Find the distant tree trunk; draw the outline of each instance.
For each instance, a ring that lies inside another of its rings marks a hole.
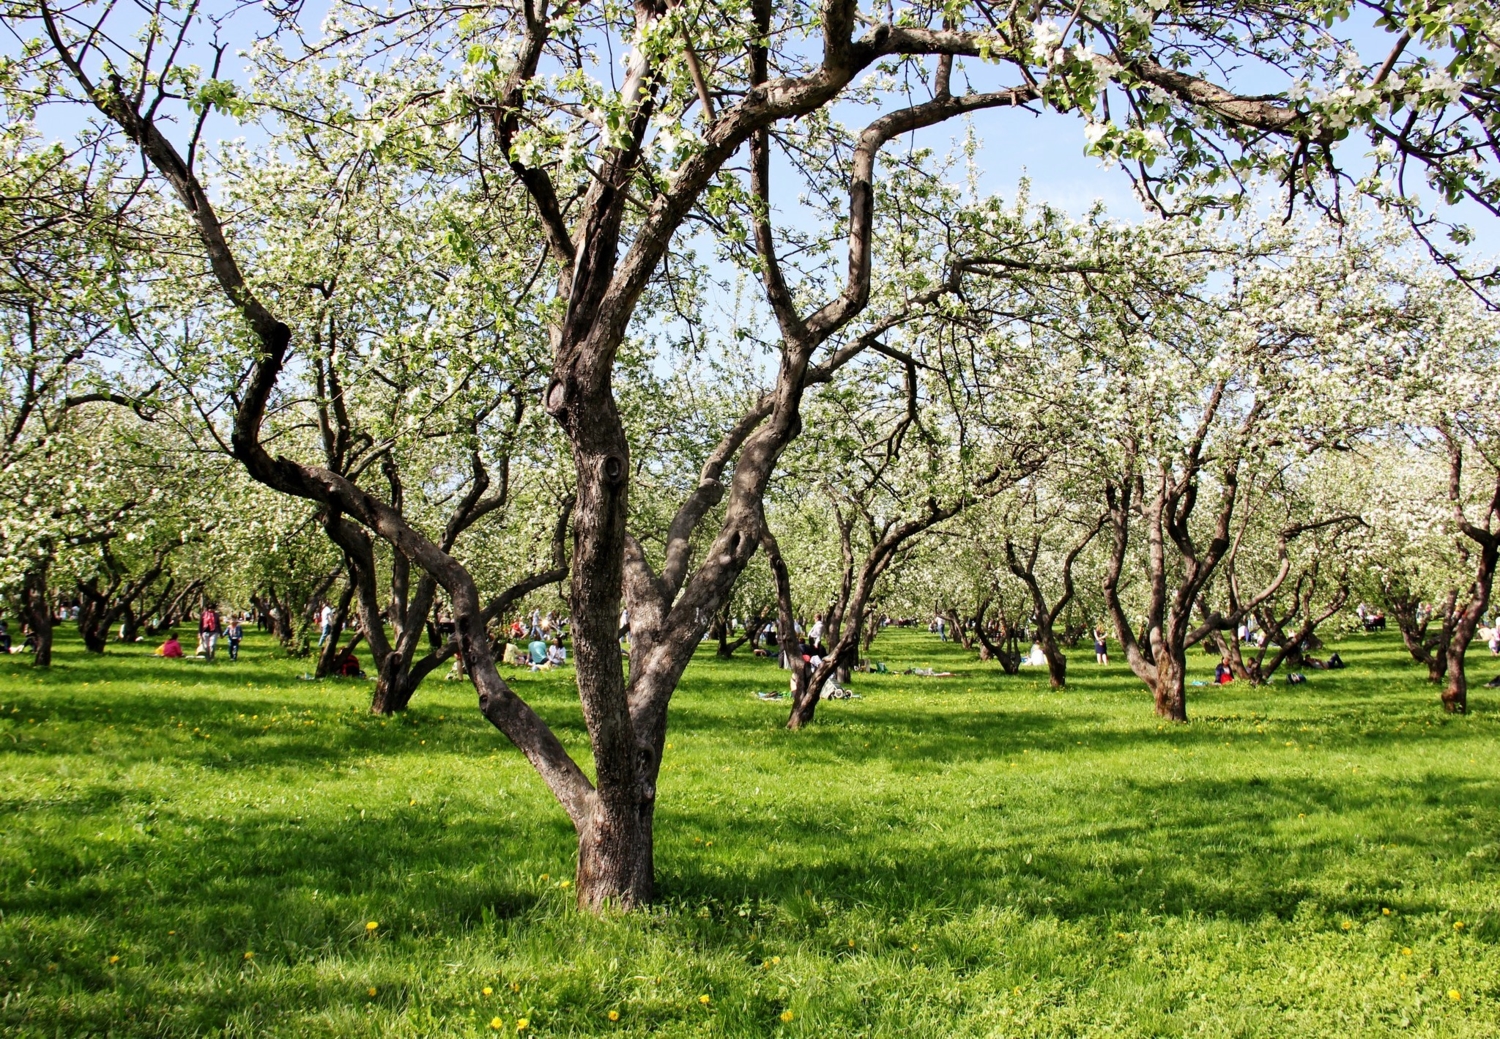
[[[1439,605],[1422,620],[1418,620],[1422,607],[1420,597],[1404,589],[1386,593],[1383,604],[1396,622],[1404,644],[1414,661],[1427,668],[1427,681],[1434,683],[1444,682],[1448,665],[1448,650],[1452,637],[1457,607],[1458,588],[1450,588]],[[1436,631],[1432,630],[1434,620],[1437,624]]]
[[[35,641],[33,660],[34,666],[49,667],[52,659],[53,633],[52,611],[47,588],[47,575],[52,561],[50,547],[47,555],[27,570],[23,578],[22,593],[22,609]]]
[[[812,721],[823,687],[838,672],[847,673],[857,652],[862,621],[874,588],[902,547],[934,526],[956,515],[969,504],[971,499],[961,496],[942,506],[930,497],[921,516],[902,521],[889,521],[877,529],[872,518],[867,515],[871,547],[860,568],[851,593],[839,598],[837,619],[842,623],[837,642],[808,679],[800,697],[795,699],[787,724],[788,728],[799,729]]]
[[[1475,577],[1470,589],[1469,600],[1452,623],[1452,636],[1447,647],[1447,683],[1441,698],[1445,712],[1462,714],[1467,712],[1466,652],[1487,610],[1500,546],[1500,540],[1492,536],[1480,542]]]
[[[981,659],[992,659],[1000,665],[1003,673],[1009,675],[1018,674],[1022,659],[1019,645],[1020,641],[1017,629],[1003,609],[998,609],[996,617],[996,636],[998,641],[992,640],[984,616],[992,600],[986,600],[979,609],[976,635],[982,646]]]
[[[320,648],[314,673],[316,678],[326,678],[333,670],[336,659],[340,656],[340,642],[343,631],[349,618],[350,605],[355,593],[355,583],[352,578],[345,583],[333,616],[328,635]]]
[[[120,641],[127,643],[135,643],[139,636],[140,618],[135,609],[133,603],[126,603],[122,610],[121,617],[122,624],[120,634]]]
[[[109,603],[118,590],[118,582],[113,583],[100,591],[97,576],[85,581],[78,582],[77,586],[80,602],[77,625],[86,650],[101,655],[106,649],[109,627],[113,614]]]
[[[1500,466],[1493,471],[1493,489],[1480,523],[1471,522],[1466,515],[1461,495],[1462,443],[1448,430],[1443,430],[1448,442],[1450,457],[1449,497],[1459,529],[1464,538],[1479,549],[1473,579],[1468,592],[1468,600],[1453,622],[1453,634],[1447,652],[1448,681],[1442,696],[1443,708],[1450,713],[1467,713],[1467,685],[1465,654],[1488,607],[1497,561],[1500,556],[1500,532],[1492,528],[1500,516]],[[1462,552],[1466,560],[1469,552]]]
[[[1031,546],[1024,556],[1018,553],[1014,543],[1008,536],[1005,542],[1006,559],[1010,570],[1026,587],[1031,597],[1037,628],[1036,637],[1048,666],[1050,687],[1056,690],[1065,688],[1067,661],[1059,646],[1055,630],[1056,623],[1076,594],[1072,573],[1077,558],[1098,533],[1108,515],[1100,517],[1067,554],[1062,565],[1063,590],[1061,596],[1049,606],[1036,574],[1036,567],[1041,545],[1040,535],[1033,537]]]
[[[274,583],[267,583],[267,600],[271,604],[270,617],[271,631],[282,645],[284,651],[291,653],[294,648],[295,634],[291,619],[290,603],[279,596]]]
[[[731,640],[729,637],[732,621],[727,615],[727,610],[722,614],[715,633],[717,637],[718,645],[716,652],[718,658],[727,660],[732,658],[735,651],[741,646],[749,642],[753,649],[757,643],[759,632],[764,626],[774,607],[759,607],[754,612],[739,636]]]
[[[762,524],[761,544],[767,555],[777,591],[778,621],[778,644],[781,655],[791,673],[790,692],[794,705],[804,698],[807,682],[807,670],[800,651],[800,642],[796,635],[789,571],[779,550],[779,545],[767,526]]]

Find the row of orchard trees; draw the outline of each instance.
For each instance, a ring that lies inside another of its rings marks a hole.
[[[870,4],[849,0],[628,5],[512,0],[205,9],[196,1],[5,0],[6,233],[56,271],[15,264],[4,295],[7,348],[42,372],[7,364],[7,565],[20,595],[109,517],[66,490],[78,471],[47,430],[127,430],[193,497],[166,484],[137,514],[188,505],[177,543],[223,552],[184,577],[252,572],[310,530],[345,578],[377,663],[376,709],[399,709],[442,654],[461,657],[485,718],[525,753],[579,833],[579,904],[636,906],[653,897],[653,816],[670,699],[686,666],[756,558],[769,564],[782,628],[791,626],[795,582],[822,568],[837,576],[838,634],[830,661],[797,679],[793,724],[807,723],[819,688],[858,644],[872,605],[938,532],[975,531],[976,572],[1031,570],[1039,597],[1059,597],[1043,559],[1104,560],[1098,595],[1163,712],[1183,716],[1182,652],[1259,602],[1283,532],[1290,554],[1345,523],[1314,494],[1278,529],[1283,488],[1312,488],[1334,450],[1367,451],[1402,427],[1418,455],[1441,438],[1463,457],[1447,521],[1484,470],[1474,403],[1445,413],[1454,365],[1435,361],[1427,384],[1398,351],[1400,269],[1353,293],[1384,247],[1354,235],[1350,249],[1241,221],[1216,236],[1174,225],[1139,231],[976,198],[923,143],[967,118],[976,150],[1024,129],[1037,105],[1075,115],[1090,153],[1125,166],[1158,214],[1233,206],[1254,176],[1269,175],[1294,200],[1339,212],[1341,141],[1370,140],[1359,189],[1407,221],[1436,260],[1483,294],[1489,276],[1440,239],[1432,199],[1497,210],[1491,154],[1497,46],[1496,12],[1465,2],[1351,9],[1343,3]],[[522,595],[564,581],[593,768],[586,770],[497,668],[492,623]],[[775,519],[822,498],[835,521],[834,562],[779,535]],[[1473,314],[1467,298],[1432,287],[1436,314]],[[628,663],[617,640],[622,601],[631,616]],[[1368,410],[1396,399],[1417,410],[1397,418]],[[431,637],[440,600],[454,637]],[[221,508],[197,505],[209,484],[227,496]]]
[[[871,395],[878,372],[818,401],[819,431],[803,438],[780,509],[811,538],[813,559],[798,558],[797,613],[827,612],[830,660],[815,676],[792,725],[805,723],[822,682],[857,660],[861,625],[882,614],[945,618],[967,643],[1013,672],[1033,638],[1044,653],[1054,687],[1066,683],[1065,644],[1102,629],[1153,694],[1159,715],[1185,721],[1187,651],[1200,644],[1222,654],[1238,678],[1262,683],[1300,656],[1320,625],[1364,600],[1387,615],[1442,691],[1447,710],[1466,710],[1465,650],[1487,619],[1500,518],[1495,447],[1500,322],[1478,299],[1422,262],[1404,231],[1376,223],[1334,229],[1247,221],[1216,227],[1120,227],[1098,219],[1068,226],[1024,262],[1046,278],[992,278],[968,289],[965,310],[935,326],[911,325],[878,355],[894,392]],[[966,474],[954,436],[1010,445],[1008,477],[983,484]],[[1246,625],[1268,638],[1244,645],[1237,634]]]

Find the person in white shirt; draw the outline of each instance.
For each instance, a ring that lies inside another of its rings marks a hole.
[[[326,601],[321,610],[321,631],[319,643],[320,648],[332,634],[332,627],[334,616],[334,610]]]

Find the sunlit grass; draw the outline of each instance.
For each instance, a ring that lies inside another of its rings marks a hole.
[[[92,659],[65,637],[52,673],[35,673],[17,656],[0,663],[0,985],[0,1030],[12,1035],[233,1036],[485,1035],[525,1033],[529,1035],[1048,1036],[1500,1035],[1500,762],[1493,694],[1476,688],[1473,716],[1448,719],[1393,635],[1339,646],[1350,667],[1300,686],[1190,688],[1190,726],[1160,725],[1143,688],[1120,666],[1096,668],[1083,645],[1073,655],[1072,688],[1053,694],[1040,673],[1008,677],[924,633],[886,632],[875,645],[877,659],[959,669],[957,679],[856,676],[862,700],[823,704],[811,730],[784,732],[785,707],[752,696],[785,680],[765,661],[717,662],[706,649],[675,699],[657,820],[658,909],[599,920],[572,910],[572,829],[522,757],[477,714],[470,686],[431,681],[399,720],[367,715],[368,684],[300,681],[304,662],[280,660],[253,638],[240,664],[156,661],[143,646]],[[586,739],[567,673],[515,679],[576,754],[587,756]],[[1472,665],[1480,681],[1497,669],[1478,651]]]

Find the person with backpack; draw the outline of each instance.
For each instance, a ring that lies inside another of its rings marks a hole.
[[[215,609],[212,605],[206,605],[200,615],[199,638],[205,659],[211,661],[215,655],[221,624]]]

